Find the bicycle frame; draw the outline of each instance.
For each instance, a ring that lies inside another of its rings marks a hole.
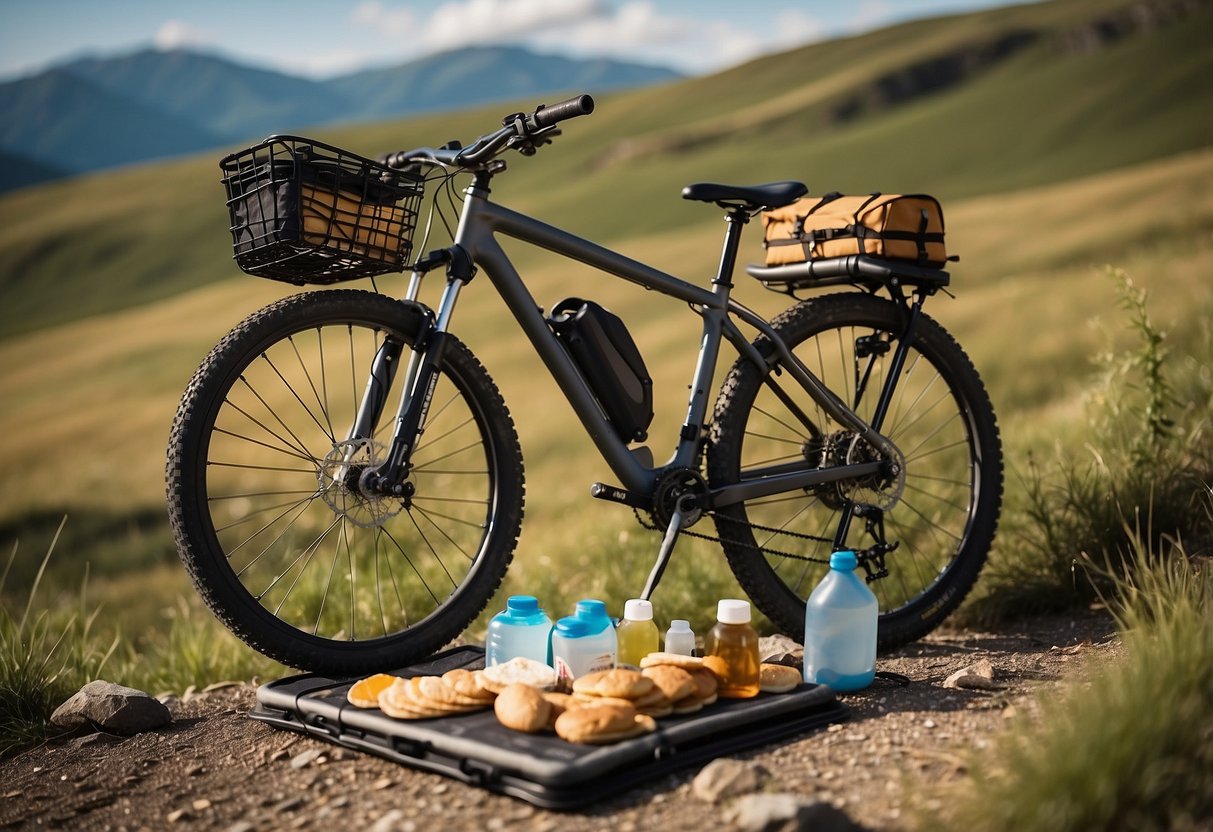
[[[386,485],[407,469],[409,451],[429,404],[444,339],[461,290],[473,277],[472,263],[482,268],[560,387],[607,464],[628,492],[645,498],[652,494],[660,472],[673,468],[696,468],[722,336],[749,360],[768,368],[778,360],[820,406],[840,423],[857,432],[890,459],[901,459],[893,443],[864,421],[829,389],[790,351],[767,321],[730,297],[731,279],[746,212],[739,208],[731,209],[718,273],[709,291],[584,239],[489,201],[488,174],[481,172],[467,189],[454,244],[448,251],[448,281],[423,350],[415,351],[407,373],[396,419],[397,429],[385,463],[377,470]],[[691,305],[704,321],[699,352],[685,418],[673,456],[664,465],[646,467],[615,433],[582,376],[545,321],[540,308],[496,238],[497,233],[539,247]],[[807,460],[750,472],[742,482],[711,488],[707,509],[834,481],[877,473],[886,464],[880,461],[815,469]],[[775,347],[765,358],[738,329],[734,316],[764,334]],[[362,411],[382,408],[382,396],[369,395],[375,384],[386,390],[385,378],[373,373]],[[378,412],[360,412],[357,425],[376,424]],[[420,280],[415,273],[407,299],[414,302]],[[806,427],[815,434],[821,431],[801,412]],[[900,342],[898,349],[902,353],[909,345]]]

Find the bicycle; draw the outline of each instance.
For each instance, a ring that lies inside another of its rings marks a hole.
[[[619,484],[594,483],[592,496],[628,506],[662,538],[642,596],[653,594],[680,535],[715,538],[743,589],[777,627],[801,640],[804,600],[836,548],[855,549],[881,603],[879,646],[886,650],[929,633],[958,605],[975,582],[995,533],[1002,494],[1002,457],[996,417],[978,374],[956,341],[922,310],[925,300],[950,284],[948,272],[859,255],[748,272],[797,302],[769,322],[730,297],[742,229],[759,210],[794,203],[808,188],[792,181],[745,187],[703,183],[686,186],[682,196],[722,207],[727,225],[719,270],[706,289],[490,201],[489,187],[508,149],[530,156],[558,135],[557,124],[595,109],[588,95],[505,118],[502,127],[471,143],[390,153],[377,163],[307,140],[273,136],[258,151],[225,160],[238,262],[247,271],[297,283],[331,283],[367,274],[412,271],[404,298],[351,288],[302,292],[249,315],[212,350],[189,383],[173,424],[168,455],[168,504],[178,550],[203,600],[234,633],[262,653],[289,665],[332,673],[363,673],[417,660],[450,642],[480,613],[505,576],[523,521],[524,468],[514,423],[493,380],[451,329],[459,294],[483,271],[566,397]],[[655,465],[638,426],[610,412],[612,393],[595,386],[502,250],[499,234],[685,302],[703,321],[685,417],[668,461]],[[469,174],[453,244],[408,262],[422,194],[430,181],[450,182]],[[245,238],[271,219],[297,238],[267,254]],[[447,278],[437,310],[416,300],[425,276],[441,267]],[[302,159],[314,160],[288,200],[281,184],[255,194]],[[738,352],[713,404],[709,397],[723,339]],[[264,215],[320,194],[320,217]],[[802,299],[798,292],[822,287],[851,289]],[[695,526],[711,516],[715,534]],[[275,157],[274,140],[291,152]]]

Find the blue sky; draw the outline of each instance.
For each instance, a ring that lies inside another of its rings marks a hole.
[[[601,55],[668,65],[690,74],[712,71],[763,54],[817,40],[865,31],[906,19],[958,12],[1024,0],[673,0],[358,0],[354,1],[198,0],[189,3],[137,0],[0,0],[0,79],[29,74],[58,61],[83,54],[112,54],[153,45],[163,48],[186,46],[220,53],[243,62],[315,77],[326,77],[371,66],[394,65],[434,51],[477,43],[520,43],[542,51],[576,56]]]

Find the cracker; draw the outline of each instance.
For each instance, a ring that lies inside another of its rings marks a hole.
[[[654,686],[653,681],[638,671],[624,668],[617,668],[591,673],[576,679],[573,684],[573,692],[635,700],[651,692]]]
[[[663,665],[667,665],[689,670],[702,667],[705,661],[701,658],[666,652],[654,652],[641,659],[640,665],[641,669]]]

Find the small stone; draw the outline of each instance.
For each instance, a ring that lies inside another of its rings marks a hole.
[[[980,690],[998,690],[1003,687],[994,682],[994,669],[989,660],[983,659],[974,664],[956,671],[945,679],[942,687]]]
[[[308,749],[293,757],[290,763],[291,769],[301,769],[307,766],[320,757],[322,752],[317,749]]]
[[[934,720],[927,718],[923,723],[923,727],[928,729],[932,729],[936,727],[936,724]]]
[[[194,810],[200,812],[210,808],[212,804],[210,800],[205,798],[193,800],[191,805]]]
[[[166,706],[144,692],[102,680],[97,680],[87,684],[60,706],[51,716],[51,723],[67,730],[85,733],[94,731],[98,727],[108,732],[129,735],[159,728],[170,723],[172,718]]]
[[[756,791],[761,788],[770,775],[761,765],[728,758],[721,758],[713,761],[704,767],[696,776],[692,782],[692,792],[698,798],[706,802],[717,803],[728,798]]]
[[[762,662],[770,662],[787,663],[798,667],[802,666],[804,649],[802,645],[785,635],[779,634],[759,638],[759,651]]]
[[[816,832],[862,832],[863,828],[854,822],[846,813],[823,801],[805,802],[796,795],[784,793],[746,795],[738,799],[730,809],[728,816],[738,827],[749,832],[773,832],[784,829],[809,830]]]
[[[290,812],[303,806],[305,801],[300,797],[292,797],[281,801],[273,806],[274,812]]]
[[[252,832],[255,828],[251,822],[247,821],[239,821],[227,828],[226,832]]]
[[[273,752],[268,758],[269,762],[274,762],[289,755],[289,751],[286,749],[280,749]]]
[[[376,791],[383,790],[392,786],[394,781],[386,777],[384,777],[377,780],[372,784],[371,789]]]
[[[375,824],[371,826],[369,832],[397,832],[399,824],[406,818],[402,810],[396,809],[392,809],[385,813]]]
[[[169,813],[166,818],[169,823],[175,823],[181,820],[187,820],[191,818],[187,809],[178,809]]]

